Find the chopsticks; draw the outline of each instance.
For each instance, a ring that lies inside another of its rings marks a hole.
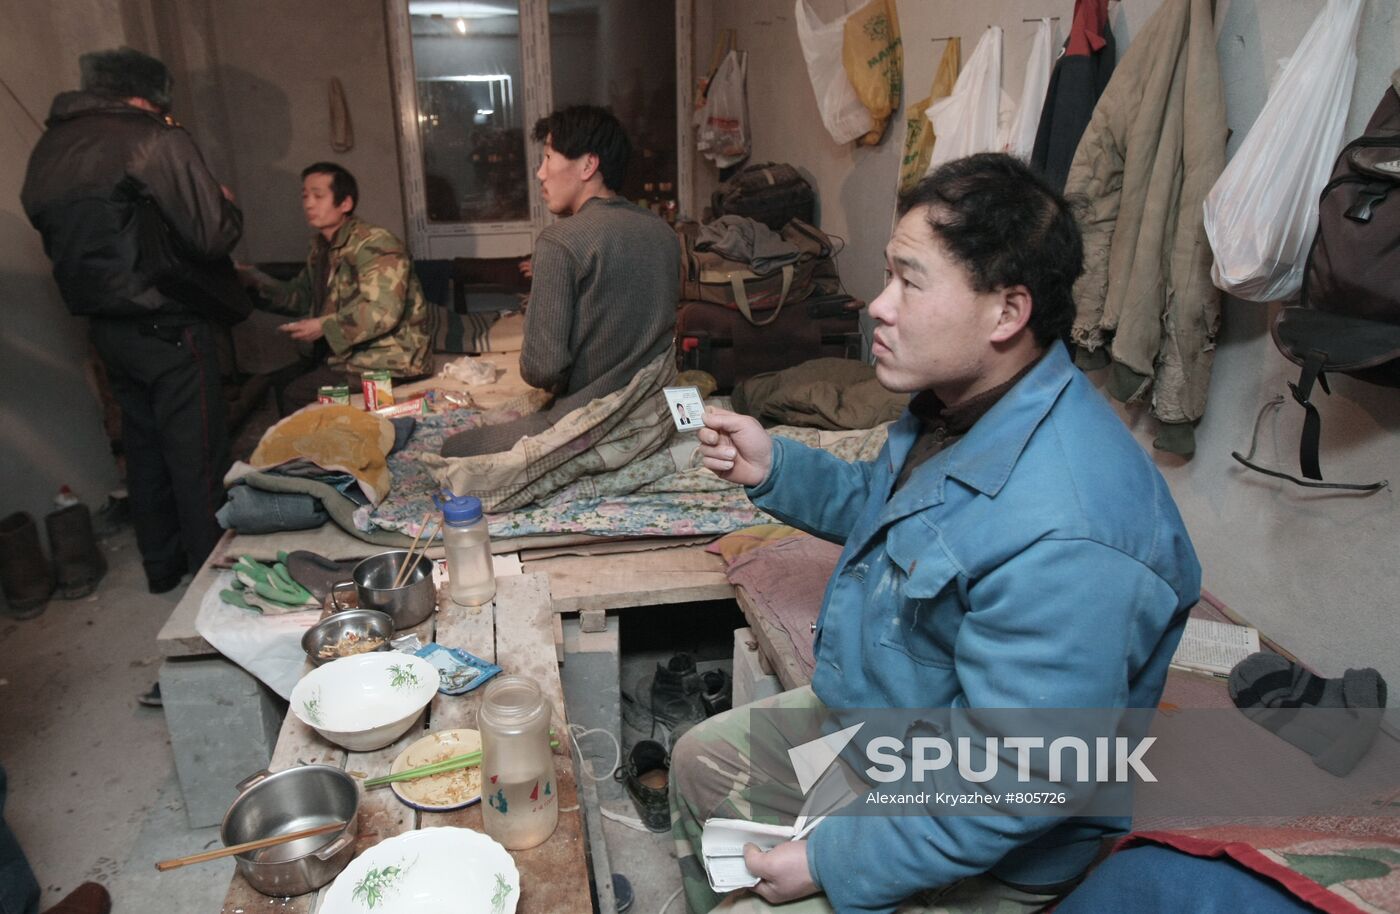
[[[417,779],[479,765],[482,759],[482,749],[400,772],[368,779],[362,784],[367,789],[391,783]],[[561,744],[556,740],[551,740],[551,748],[556,748]]]
[[[163,872],[172,869],[274,846],[343,829],[348,824],[342,820],[298,831],[228,846],[223,848],[178,858],[156,862],[155,869]]]
[[[401,586],[409,579],[429,547],[437,533],[436,529],[427,537],[421,550],[414,554],[425,531],[429,529],[433,512],[429,512],[424,515],[418,534],[414,539],[394,580],[392,587],[396,589]]]
[[[367,789],[395,782],[417,779],[479,765],[482,758],[482,750],[476,751],[400,772],[367,779],[363,785]]]

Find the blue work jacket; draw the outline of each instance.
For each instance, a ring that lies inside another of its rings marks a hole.
[[[763,511],[845,547],[826,590],[816,630],[813,690],[829,708],[1155,708],[1188,611],[1199,598],[1200,566],[1167,486],[1150,459],[1058,343],[963,436],[920,466],[896,493],[893,485],[921,427],[908,411],[891,427],[887,444],[874,462],[853,464],[791,441],[776,440],[769,478],[748,493]],[[1103,837],[1129,827],[1123,818],[901,817],[834,816],[817,827],[808,841],[808,859],[815,877],[837,911],[891,911],[914,893],[984,872],[1021,885],[1050,885],[1072,878],[1090,863]]]

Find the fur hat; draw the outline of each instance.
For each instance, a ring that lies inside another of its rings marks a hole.
[[[128,47],[87,53],[80,56],[81,88],[85,91],[109,97],[123,99],[131,97],[143,98],[165,111],[169,110],[171,103],[170,93],[173,82],[168,69],[160,60]]]

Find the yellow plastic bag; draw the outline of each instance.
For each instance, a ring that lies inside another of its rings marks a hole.
[[[907,191],[927,172],[936,138],[935,133],[926,115],[926,109],[939,99],[950,94],[956,82],[960,65],[960,37],[951,37],[946,40],[945,49],[934,78],[929,97],[906,108],[906,132],[898,186],[900,194]]]
[[[902,45],[896,8],[894,0],[873,0],[869,4],[849,16],[845,23],[843,50],[843,65],[857,96],[870,113],[876,127],[856,141],[862,145],[877,145],[883,137],[893,114],[899,108],[903,87],[902,64]]]

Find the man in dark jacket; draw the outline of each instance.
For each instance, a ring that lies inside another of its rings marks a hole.
[[[55,97],[45,132],[31,156],[21,196],[26,215],[41,234],[61,293],[72,314],[89,317],[91,335],[123,414],[123,444],[134,525],[151,593],[168,592],[205,560],[221,533],[213,514],[223,500],[222,476],[228,464],[228,439],[212,321],[244,317],[248,304],[238,289],[228,256],[241,235],[242,217],[229,192],[212,176],[190,136],[169,117],[171,77],[162,61],[125,48],[84,54],[81,59],[82,88]]]

